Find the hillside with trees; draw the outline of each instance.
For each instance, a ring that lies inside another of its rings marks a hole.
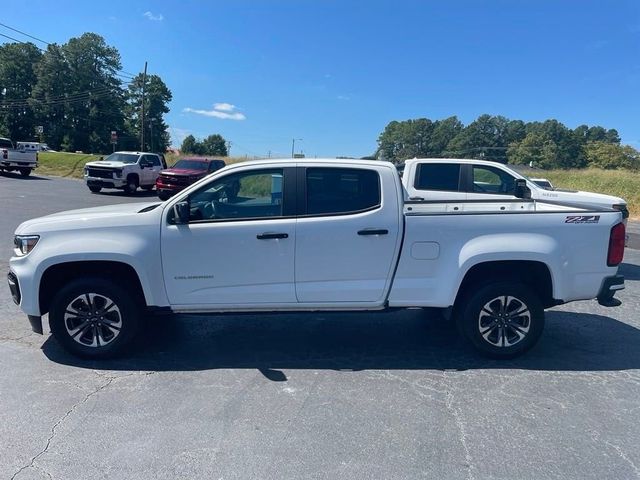
[[[105,39],[94,33],[86,33],[61,45],[49,44],[46,50],[41,50],[32,43],[19,42],[0,45],[0,136],[8,137],[15,141],[43,141],[56,150],[108,153],[112,150],[111,131],[116,131],[118,136],[117,149],[139,149],[141,132],[140,114],[142,105],[142,74],[132,75],[122,72],[121,58],[117,49],[106,44]],[[158,75],[147,75],[145,86],[145,150],[164,151],[170,141],[164,115],[169,112],[168,104],[172,97],[171,92]],[[43,134],[37,133],[37,126],[43,126]]]
[[[525,122],[521,120],[512,120],[502,116],[493,116],[484,114],[466,126],[455,116],[440,120],[432,120],[425,118],[390,122],[378,138],[377,157],[395,162],[415,157],[429,158],[474,158],[514,164],[533,164],[541,168],[554,169],[582,168],[589,166],[607,169],[624,168],[640,168],[640,153],[630,146],[622,145],[617,131],[599,126],[580,125],[573,130],[553,118],[540,122]]]

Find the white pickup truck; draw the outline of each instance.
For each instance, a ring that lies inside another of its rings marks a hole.
[[[42,315],[48,313],[51,332],[66,349],[79,356],[101,358],[116,355],[128,345],[141,326],[140,316],[154,312],[194,313],[264,311],[379,310],[389,308],[437,307],[450,313],[467,339],[482,353],[505,359],[523,353],[535,344],[543,330],[545,308],[572,301],[597,298],[602,306],[620,305],[613,293],[624,287],[624,278],[616,273],[623,256],[625,228],[621,212],[610,209],[586,209],[538,203],[536,210],[503,210],[472,208],[474,201],[458,203],[468,209],[453,210],[444,203],[428,211],[416,211],[417,202],[404,203],[405,193],[394,164],[376,161],[286,159],[240,163],[223,168],[162,203],[118,205],[64,212],[24,222],[15,232],[15,254],[10,261],[9,285],[14,299],[28,316],[34,331],[42,333]],[[532,204],[536,201],[519,199],[511,203]]]
[[[29,149],[22,145],[18,148],[14,148],[13,142],[6,138],[0,138],[0,172],[5,171],[18,171],[22,176],[26,177],[30,175],[33,169],[37,168],[38,164],[38,152]]]
[[[163,168],[163,162],[161,156],[153,153],[120,151],[113,153],[102,160],[87,163],[84,168],[84,180],[92,193],[98,193],[104,188],[110,188],[123,189],[126,194],[134,194],[140,186],[145,190],[152,190],[155,185],[160,172]]]
[[[525,180],[531,199],[554,203],[571,204],[588,208],[611,208],[622,211],[625,220],[629,215],[626,200],[618,197],[590,192],[565,190],[555,188],[547,181],[548,186],[543,186],[500,163],[473,159],[458,159],[435,158],[431,159],[413,159],[405,161],[403,173],[403,184],[406,188],[409,199],[430,201],[453,200],[517,200],[515,189],[516,180]]]

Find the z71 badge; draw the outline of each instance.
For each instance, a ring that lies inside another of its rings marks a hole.
[[[587,224],[599,223],[600,215],[587,215],[585,216],[567,216],[565,222],[565,223],[582,224],[589,223]]]

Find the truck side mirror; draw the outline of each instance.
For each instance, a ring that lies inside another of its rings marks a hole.
[[[181,225],[188,224],[190,215],[190,206],[188,201],[182,201],[177,203],[173,206],[174,220],[175,225]]]
[[[528,187],[525,179],[515,179],[515,191],[514,195],[518,198],[525,199],[531,199],[531,191]]]

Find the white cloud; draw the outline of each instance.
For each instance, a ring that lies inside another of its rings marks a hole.
[[[232,104],[224,102],[214,103],[212,110],[195,109],[190,107],[183,108],[183,112],[192,113],[205,116],[231,120],[245,120],[246,116],[242,113],[236,111],[237,107]]]
[[[339,100],[347,101],[350,100],[350,96],[346,95],[338,95],[337,98]]]
[[[144,13],[143,16],[152,21],[163,21],[164,18],[162,14],[159,14],[155,15],[150,11],[148,11]]]
[[[235,110],[236,106],[232,104],[228,103],[214,103],[214,110],[226,112],[231,112]]]

